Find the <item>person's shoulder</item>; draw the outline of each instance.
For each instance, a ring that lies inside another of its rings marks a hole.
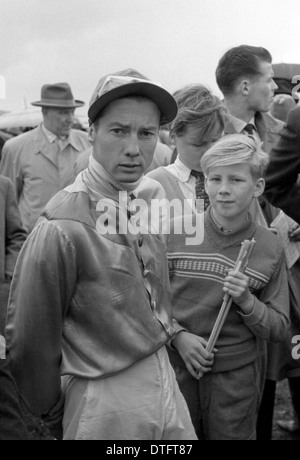
[[[263,120],[266,127],[266,128],[272,132],[279,133],[285,125],[285,122],[276,118],[270,113],[269,112],[267,113],[261,113],[260,115]]]
[[[257,224],[254,238],[256,242],[256,244],[260,249],[263,258],[265,252],[276,254],[279,256],[284,252],[284,249],[282,241],[279,235],[273,232],[271,229],[262,227],[262,226]]]
[[[149,172],[145,177],[148,177],[153,179],[156,180],[160,181],[160,179],[164,177],[167,173],[167,170],[165,166],[160,166],[155,169]]]
[[[80,140],[88,141],[88,133],[85,131],[77,129],[72,129],[71,132],[73,137],[77,139],[82,139]]]
[[[24,133],[22,133],[7,140],[4,145],[4,149],[14,149],[17,147],[21,147],[28,144],[36,136],[39,130],[39,128],[38,127]]]
[[[142,180],[138,188],[140,190],[151,187],[154,189],[160,189],[161,187],[160,183],[153,177],[148,176],[150,175],[145,175]]]
[[[299,117],[300,115],[300,106],[298,102],[298,105],[290,111],[290,115],[292,116],[296,116]]]
[[[80,154],[75,164],[75,170],[76,174],[78,174],[83,170],[87,168],[89,163],[89,159],[92,152],[92,146],[89,146],[88,148],[81,153]]]
[[[164,144],[160,142],[158,142],[154,153],[154,161],[156,162],[157,166],[164,166],[170,164],[172,156],[172,152],[171,148]]]
[[[147,175],[143,177],[143,178],[136,190],[139,199],[140,198],[144,198],[145,200],[159,198],[157,199],[165,198],[166,194],[164,189],[160,182],[154,178]]]
[[[163,143],[159,141],[158,140],[156,147],[156,151],[159,153],[164,154],[168,156],[171,154],[172,154],[172,149],[170,147]]]
[[[300,131],[300,106],[296,106],[295,108],[290,111],[288,117],[286,126],[293,126],[299,133]]]
[[[71,188],[74,184],[70,184],[72,185],[58,192],[50,199],[46,205],[42,214],[47,216],[48,220],[56,220],[60,219],[65,220],[76,220],[74,216],[76,215],[79,220],[78,216],[81,216],[84,212],[85,206],[89,206],[89,201],[88,194],[83,190],[72,191]]]
[[[85,131],[76,129],[72,129],[69,136],[70,143],[77,149],[78,153],[81,153],[91,145],[88,138],[88,133]]]

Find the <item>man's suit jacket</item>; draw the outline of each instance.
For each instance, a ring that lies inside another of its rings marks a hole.
[[[266,175],[266,189],[265,194],[268,200],[275,206],[279,207],[288,215],[300,224],[300,185],[298,181],[298,176],[300,172],[300,106],[298,106],[289,113],[287,124],[281,132],[279,142],[274,147],[271,152],[271,160]]]
[[[265,152],[270,153],[271,149],[278,143],[280,133],[285,123],[272,117],[270,114],[257,112],[255,116],[255,123],[259,136],[263,143],[262,147]],[[230,115],[225,124],[224,130],[225,134],[231,134],[236,133],[236,131],[231,121],[230,122]]]
[[[10,280],[12,276],[17,258],[22,245],[26,238],[26,233],[22,226],[21,220],[12,182],[6,177],[0,176],[0,334],[3,334],[7,303],[10,284]]]

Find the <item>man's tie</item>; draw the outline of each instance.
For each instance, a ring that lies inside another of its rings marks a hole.
[[[191,175],[195,177],[196,181],[195,188],[196,200],[203,200],[204,210],[205,211],[208,207],[210,203],[209,198],[205,190],[205,178],[203,173],[199,171],[191,170]]]
[[[136,199],[136,197],[134,193],[131,193],[127,195],[127,216],[129,220],[136,212],[136,210],[133,206],[133,205],[132,201]]]
[[[254,128],[253,124],[249,123],[243,128],[243,129],[247,135],[252,136],[253,136]]]

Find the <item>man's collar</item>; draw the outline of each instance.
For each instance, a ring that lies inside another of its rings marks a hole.
[[[49,142],[50,143],[56,142],[55,141],[57,137],[57,135],[52,132],[45,127],[44,123],[42,123],[41,126],[44,133]]]
[[[236,117],[229,113],[228,112],[227,116],[232,125],[237,133],[242,133],[242,132],[247,124],[251,124],[253,125],[255,129],[257,129],[256,126],[255,121],[255,117],[254,117],[247,123],[244,121]]]
[[[74,133],[72,129],[67,137],[64,139],[60,138],[55,134],[47,129],[44,125],[44,123],[41,123],[41,128],[49,143],[54,143],[57,138],[61,140],[62,149],[63,148],[64,148],[69,144],[76,150],[80,151],[81,150],[81,146],[74,135]]]
[[[184,183],[187,182],[190,178],[191,169],[186,166],[180,159],[179,154],[176,159],[174,163],[174,166],[176,169],[178,177],[179,180]]]

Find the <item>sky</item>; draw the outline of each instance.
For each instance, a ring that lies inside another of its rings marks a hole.
[[[221,96],[215,81],[215,69],[220,58],[229,48],[243,44],[265,47],[272,53],[273,62],[300,63],[299,39],[300,23],[299,0],[63,0],[0,0],[0,110],[19,110],[40,99],[41,88],[44,83],[69,82],[75,98],[86,102],[86,106],[77,110],[86,115],[90,97],[98,81],[104,74],[130,67],[135,68],[172,92],[189,83],[204,83],[217,95]],[[1,83],[5,79],[5,95]]]

